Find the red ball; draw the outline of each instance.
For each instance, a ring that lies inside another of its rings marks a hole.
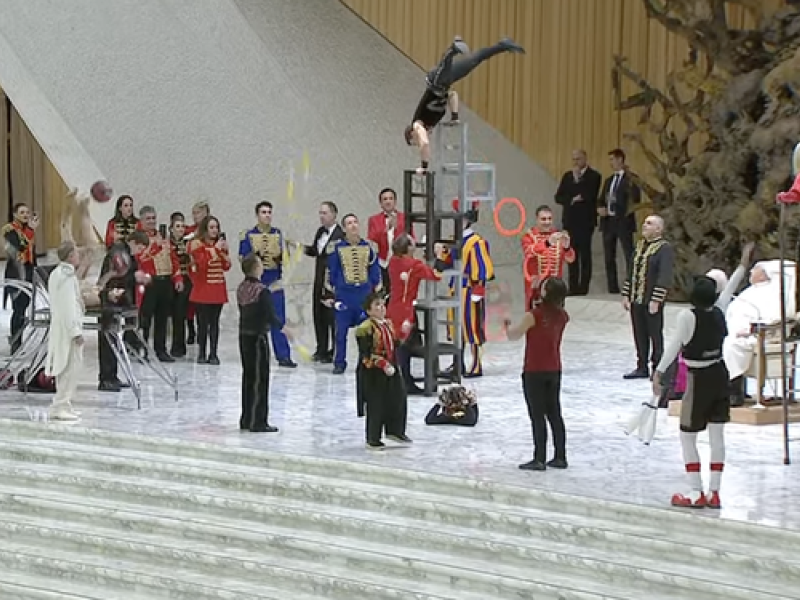
[[[113,190],[106,181],[97,181],[92,186],[90,190],[91,195],[94,200],[100,203],[104,203],[110,201],[113,196]]]

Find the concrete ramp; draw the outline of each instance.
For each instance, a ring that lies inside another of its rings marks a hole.
[[[266,198],[276,203],[276,222],[294,237],[309,238],[316,225],[316,203],[333,199],[343,211],[366,216],[376,211],[378,190],[386,185],[401,189],[403,169],[415,166],[417,157],[404,143],[401,135],[424,85],[421,71],[343,5],[330,0],[116,0],[107,3],[94,0],[4,0],[0,31],[0,83],[66,182],[84,189],[101,176],[110,180],[117,191],[133,194],[139,206],[153,203],[164,217],[173,210],[187,210],[197,199],[207,199],[230,235],[252,223],[254,202]],[[530,207],[550,198],[556,183],[524,154],[469,111],[464,111],[471,128],[471,159],[496,162],[500,195],[520,197]],[[310,158],[310,183],[287,202],[287,181],[290,162],[299,168],[305,151]],[[514,262],[518,257],[516,240],[499,240],[492,234],[497,262]],[[94,204],[91,213],[97,227],[103,227],[113,207]],[[490,213],[482,216],[481,231],[494,232]]]

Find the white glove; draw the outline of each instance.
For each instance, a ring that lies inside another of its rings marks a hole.
[[[386,375],[390,377],[394,375],[396,371],[394,367],[391,365],[387,365],[389,366],[385,367],[384,372]]]
[[[476,295],[471,295],[471,300],[473,303],[477,303],[482,301],[484,298],[484,297]]]

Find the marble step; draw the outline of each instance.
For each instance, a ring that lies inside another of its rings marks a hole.
[[[211,576],[172,567],[164,567],[156,563],[143,564],[104,557],[96,553],[74,552],[54,547],[3,540],[0,550],[0,563],[4,569],[27,575],[29,579],[42,577],[51,580],[62,580],[71,585],[80,585],[109,592],[105,597],[136,598],[155,600],[287,600],[287,591],[271,587],[267,581],[246,584],[228,577]],[[292,600],[323,600],[325,596],[304,594],[293,590],[291,596]]]
[[[524,567],[526,580],[537,580],[539,569],[550,573],[537,587],[538,593],[548,593],[547,584],[557,584],[562,592],[570,587],[575,588],[588,576],[596,574],[590,558],[574,557],[571,572],[555,580],[553,569],[544,553],[526,556],[526,561],[507,561],[503,555],[491,562],[436,553],[429,550],[415,550],[409,556],[390,543],[377,544],[316,533],[306,534],[290,529],[219,519],[210,520],[204,515],[202,522],[188,520],[182,515],[166,518],[162,511],[157,517],[127,510],[87,507],[61,502],[61,511],[53,510],[62,520],[50,519],[39,513],[34,517],[18,514],[4,506],[5,517],[0,517],[0,537],[8,530],[24,530],[35,536],[39,527],[45,527],[50,538],[57,539],[60,531],[73,536],[114,536],[116,531],[124,531],[123,548],[129,550],[129,535],[133,533],[156,537],[138,542],[170,549],[168,553],[157,551],[160,558],[174,552],[185,562],[187,553],[201,550],[200,544],[207,545],[212,553],[221,546],[230,555],[242,560],[241,549],[254,553],[259,561],[270,552],[278,552],[280,557],[334,564],[344,568],[356,566],[401,579],[442,584],[460,580],[470,591],[481,591],[496,598],[508,596],[504,591],[510,588],[511,597],[517,597],[516,591],[529,591],[530,583],[513,582]],[[636,573],[627,587],[634,599],[642,594],[636,590],[645,590],[649,598],[668,597],[678,589],[697,592],[708,586],[690,579],[655,571],[651,573]],[[590,586],[595,593],[611,585],[617,598],[620,592],[612,585],[625,575],[631,575],[639,565],[628,564],[603,585],[596,581]],[[492,574],[503,579],[480,577],[477,582],[475,574],[485,569],[491,563]],[[705,569],[695,567],[692,576],[702,582],[708,574]],[[667,592],[654,596],[654,579],[658,579]],[[83,537],[85,543],[106,549],[106,544]],[[718,593],[734,583],[727,580],[728,585],[716,584],[713,589]],[[555,559],[562,565],[571,559],[556,553]],[[176,549],[176,541],[187,540],[188,548]],[[787,587],[774,588],[780,595]],[[650,568],[664,567],[654,562]],[[96,527],[102,521],[104,529]]]
[[[296,518],[280,528],[274,524],[276,511],[281,510],[280,503],[271,504],[258,497],[233,502],[228,493],[193,506],[202,497],[189,493],[182,510],[203,510],[194,517],[202,524],[190,526],[185,520],[192,515],[172,510],[168,512],[179,520],[172,527],[195,539],[208,524],[210,508],[217,504],[226,507],[228,515],[235,514],[248,528],[250,522],[266,544],[272,534],[276,547],[282,551],[292,550],[302,555],[314,552],[315,545],[322,554],[319,561],[332,554],[349,563],[370,561],[372,569],[384,571],[394,566],[397,560],[406,565],[418,567],[419,573],[408,576],[423,578],[435,570],[440,577],[460,577],[475,585],[463,564],[470,562],[458,549],[470,545],[474,556],[482,546],[486,549],[474,565],[476,573],[487,565],[506,565],[525,571],[525,577],[534,579],[545,588],[549,585],[573,587],[590,590],[604,587],[598,580],[605,580],[605,586],[626,579],[632,595],[617,593],[614,597],[639,598],[644,590],[649,597],[665,591],[692,591],[711,598],[722,592],[726,598],[770,598],[781,597],[786,587],[796,585],[757,577],[757,570],[746,577],[735,576],[736,570],[726,572],[704,568],[679,567],[679,574],[669,572],[663,556],[647,560],[624,552],[610,555],[605,551],[591,551],[580,546],[537,539],[511,539],[504,545],[496,539],[479,541],[487,535],[480,530],[462,534],[462,544],[442,544],[451,554],[434,554],[428,549],[431,545],[407,539],[413,524],[401,519],[394,526],[396,532],[393,539],[383,539],[383,548],[376,548],[369,557],[362,553],[368,544],[356,539],[348,550],[344,524],[346,520],[336,506],[336,517],[330,515],[332,534],[340,536],[331,540],[331,550],[325,549],[318,532],[309,532],[307,540],[302,539],[302,530],[308,522],[319,523],[324,517],[312,507],[295,511]],[[0,490],[0,504],[7,513],[31,513],[39,517],[47,507],[42,499],[34,500],[33,495],[47,497],[46,481],[57,487],[59,483],[80,482],[78,493],[85,487],[108,498],[110,489],[107,482],[70,469],[56,469],[34,465],[33,469],[21,470],[4,478],[20,486],[27,473],[35,471],[43,476],[33,480],[35,487],[28,490],[3,486]],[[142,500],[136,496],[152,485],[151,494],[168,494],[173,500],[178,496],[168,483],[139,481],[128,487],[118,476],[114,484],[124,487],[112,496],[117,501],[108,506],[98,506],[97,520],[113,513],[121,521],[121,531],[137,530],[130,518],[124,518],[114,506],[126,502],[119,509],[153,512],[152,502],[133,508],[129,503]],[[49,510],[57,516],[61,505],[64,518],[73,519],[79,505],[87,499],[78,496],[71,498],[57,497],[51,500]],[[414,524],[430,541],[431,535],[423,532],[431,524],[419,522]],[[229,530],[225,544],[235,543],[234,530]],[[365,514],[361,521],[369,526],[370,520],[381,516]],[[162,517],[154,527],[166,529],[167,525]],[[163,507],[157,506],[158,515],[168,514]],[[401,554],[400,547],[416,545]],[[440,533],[437,537],[447,539],[447,533]],[[357,526],[348,528],[359,535]],[[587,584],[586,577],[596,582]],[[268,519],[269,525],[258,523]],[[83,517],[91,522],[92,516]]]
[[[152,594],[144,595],[130,591],[116,591],[108,589],[101,589],[94,585],[78,584],[62,578],[52,578],[15,572],[11,572],[7,569],[3,569],[0,573],[0,599],[5,600],[156,600]]]
[[[663,537],[665,531],[682,534],[694,539],[705,538],[727,544],[743,542],[769,548],[800,543],[800,532],[756,525],[750,523],[701,517],[676,509],[659,509],[631,504],[626,504],[444,475],[396,469],[356,462],[350,462],[229,447],[182,440],[173,440],[115,432],[85,429],[80,427],[9,420],[0,420],[0,437],[10,441],[23,439],[86,444],[103,448],[104,452],[116,449],[147,452],[153,456],[161,455],[167,460],[182,458],[217,463],[224,471],[231,465],[326,477],[334,477],[344,484],[364,482],[410,491],[427,493],[466,501],[473,500],[511,506],[523,509],[535,509],[570,517],[574,516],[624,523],[628,526],[658,530],[657,537]]]
[[[754,559],[755,544],[725,539],[725,552],[720,557],[719,544],[721,537],[710,538],[696,533],[682,534],[673,530],[666,537],[664,528],[657,520],[646,527],[632,525],[624,520],[609,521],[547,511],[504,506],[495,502],[489,504],[449,499],[445,506],[437,496],[406,491],[400,496],[383,486],[361,483],[349,483],[345,489],[342,480],[292,473],[289,479],[280,471],[228,465],[223,468],[216,462],[155,456],[141,451],[108,449],[100,456],[93,447],[61,442],[19,441],[0,443],[0,458],[84,467],[95,472],[111,472],[132,477],[144,477],[204,484],[213,488],[222,488],[308,502],[319,498],[322,505],[307,510],[319,512],[334,505],[371,510],[376,508],[403,517],[438,521],[443,524],[459,519],[463,524],[482,529],[517,534],[522,524],[529,535],[553,541],[565,540],[600,549],[648,556],[662,560],[665,555],[673,556],[677,562],[692,565],[698,560],[712,560],[737,572],[771,573],[775,576],[800,583],[800,562],[773,545],[759,548]],[[465,522],[463,514],[480,515],[487,518]],[[508,522],[497,522],[503,516],[519,517]],[[800,533],[792,536],[797,544]]]
[[[52,548],[83,554],[95,550],[106,560],[119,560],[146,565],[156,562],[162,567],[168,566],[256,583],[265,580],[290,592],[289,586],[310,587],[323,593],[326,598],[377,600],[415,598],[419,600],[492,598],[498,599],[534,598],[572,600],[638,598],[642,595],[618,584],[604,584],[570,575],[548,576],[547,583],[540,582],[535,574],[523,579],[518,576],[523,572],[492,564],[492,574],[476,571],[487,566],[479,562],[460,561],[460,566],[448,569],[441,564],[442,557],[427,553],[418,553],[415,559],[403,558],[378,564],[364,561],[364,552],[346,551],[340,545],[322,549],[329,555],[309,553],[305,561],[289,558],[283,548],[272,554],[264,547],[253,552],[227,546],[213,547],[198,542],[177,540],[161,535],[144,535],[118,530],[70,526],[54,521],[27,522],[16,515],[16,522],[0,518],[0,535],[4,542],[46,545],[48,554]],[[646,595],[654,600],[673,599],[676,589],[668,592]]]

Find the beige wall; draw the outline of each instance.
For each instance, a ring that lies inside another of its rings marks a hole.
[[[11,108],[10,121],[10,131],[7,125],[9,118],[6,107],[6,97],[0,88],[0,221],[5,222],[11,206],[16,203],[24,202],[39,214],[42,223],[37,233],[36,243],[40,251],[57,247],[60,242],[60,224],[63,202],[66,192],[66,185],[14,107]],[[9,197],[9,181],[13,192],[13,197]]]

